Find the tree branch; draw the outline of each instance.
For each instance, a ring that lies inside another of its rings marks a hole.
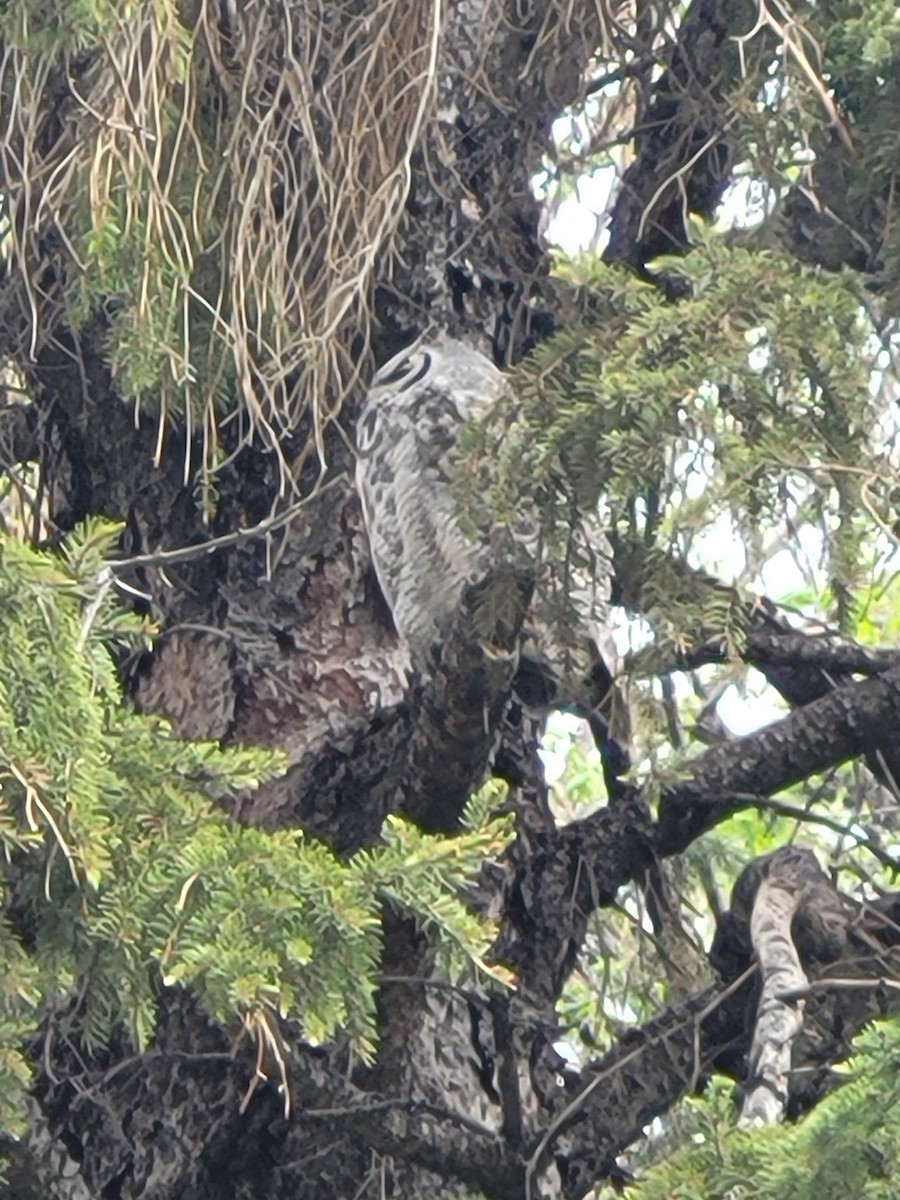
[[[859,756],[880,752],[882,747],[892,745],[900,719],[900,666],[884,674],[839,688],[752,735],[710,749],[691,763],[691,781],[662,790],[656,847],[663,855],[677,854],[702,833],[745,805],[737,798],[740,793],[771,794],[833,766]]]
[[[755,666],[793,708],[828,695],[835,688],[850,682],[854,674],[875,674],[894,668],[900,663],[900,651],[859,646],[831,634],[809,634],[793,629],[774,603],[766,598],[741,598],[734,587],[730,587],[706,573],[669,557],[665,569],[672,574],[672,586],[702,597],[704,593],[726,594],[747,634],[741,658]],[[648,567],[646,550],[632,541],[617,545],[615,556],[618,592],[615,599],[633,611],[645,613],[643,598],[644,581]],[[669,660],[676,669],[687,669],[726,658],[720,633],[699,627],[688,633],[697,649]],[[890,739],[864,758],[873,775],[896,795],[900,795],[900,744]],[[635,654],[630,667],[639,671],[652,662],[654,671],[666,670],[668,664],[655,663],[653,649]]]
[[[0,471],[8,470],[12,465],[37,459],[39,451],[38,440],[36,434],[38,415],[37,409],[31,404],[10,403],[0,405]]]
[[[780,669],[815,671],[828,674],[832,679],[853,674],[874,675],[900,665],[900,650],[863,646],[824,632],[808,633],[788,628],[779,628],[777,618],[770,614],[761,613],[759,617],[749,616],[756,624],[748,632],[745,644],[741,649],[741,659],[777,679]],[[676,670],[693,670],[705,665],[727,661],[727,652],[720,639],[676,652],[670,659],[661,662],[653,651],[638,651],[625,661],[626,672],[661,674]],[[827,680],[822,679],[823,691],[829,690]],[[757,609],[758,605],[747,604],[747,608]]]
[[[639,114],[638,124],[642,131],[638,155],[625,173],[610,219],[610,239],[603,259],[608,262],[623,262],[639,267],[662,254],[681,253],[688,245],[687,217],[691,212],[711,218],[729,182],[732,154],[728,134],[729,119],[723,92],[739,70],[738,57],[729,40],[752,26],[754,5],[730,0],[693,0],[682,19],[667,69],[652,89],[644,114]]]
[[[667,857],[681,853],[700,835],[765,795],[774,793],[828,767],[891,744],[900,723],[900,667],[882,675],[845,686],[753,734],[713,748],[697,756],[686,766],[687,779],[663,787],[656,823],[639,789],[627,788],[617,802],[543,839],[530,856],[515,864],[515,875],[508,889],[505,926],[492,952],[518,970],[520,987],[538,1007],[553,1001],[574,965],[590,913],[612,901],[621,885],[639,877],[656,856]]]

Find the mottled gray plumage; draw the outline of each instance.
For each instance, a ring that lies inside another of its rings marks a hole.
[[[453,487],[461,461],[459,437],[465,423],[483,418],[498,404],[513,406],[509,382],[488,358],[463,343],[447,338],[398,354],[376,373],[357,425],[357,481],[374,569],[399,635],[408,646],[414,666],[426,671],[433,662],[434,647],[445,638],[467,584],[490,573],[490,531],[485,529],[468,538],[461,528],[458,491]],[[566,625],[578,620],[570,641],[587,645],[608,598],[609,562],[584,574],[585,561],[597,566],[598,547],[594,539],[579,538],[577,587],[569,577],[565,582]],[[550,563],[538,565],[536,594],[524,654],[544,664],[548,658],[556,673],[570,673],[557,659],[572,657],[570,652],[557,655],[553,645],[560,640],[548,629],[555,594],[560,591]],[[537,556],[539,539],[534,514],[523,512],[511,534],[530,560]],[[492,480],[485,477],[478,492],[488,494]],[[601,557],[609,553],[605,538],[599,533]]]
[[[463,588],[486,565],[483,546],[466,538],[460,529],[456,496],[451,489],[458,461],[457,441],[462,424],[483,416],[508,388],[504,377],[486,357],[455,341],[447,339],[399,354],[376,373],[357,426],[357,482],[374,568],[398,633],[409,647],[414,664],[422,670],[430,662],[432,649],[445,635],[459,604]]]

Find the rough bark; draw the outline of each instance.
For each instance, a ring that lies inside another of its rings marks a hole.
[[[689,243],[687,220],[689,213],[711,218],[729,183],[734,149],[730,135],[726,94],[739,79],[739,62],[733,38],[753,27],[754,4],[724,0],[695,0],[686,12],[664,73],[645,98],[644,109],[637,117],[637,157],[625,173],[610,222],[611,235],[604,256],[609,262],[626,262],[639,267],[659,256],[684,252]]]
[[[770,863],[769,873],[759,882],[750,916],[750,935],[761,976],[761,988],[749,1058],[747,1081],[739,1125],[744,1128],[774,1123],[784,1118],[789,1094],[789,1079],[793,1046],[803,1026],[804,999],[786,999],[785,993],[805,990],[808,981],[790,931],[797,913],[811,893],[829,893],[830,889],[813,855],[808,852],[786,850]]]
[[[751,632],[748,653],[795,691],[796,713],[760,733],[698,756],[682,781],[665,789],[656,819],[639,790],[621,786],[608,806],[563,828],[525,816],[503,868],[481,881],[481,898],[503,914],[495,956],[517,971],[516,1002],[437,980],[428,940],[412,924],[387,913],[379,1061],[364,1071],[342,1046],[313,1050],[290,1026],[292,1117],[273,1087],[263,1086],[241,1114],[254,1062],[177,990],[161,995],[161,1024],[150,1050],[138,1056],[126,1042],[90,1052],[69,1039],[62,1018],[49,1024],[33,1054],[40,1071],[28,1139],[13,1149],[12,1196],[76,1200],[83,1195],[121,1200],[333,1200],[482,1194],[502,1200],[584,1196],[644,1127],[715,1067],[738,1070],[747,1047],[754,986],[745,916],[733,914],[716,950],[724,981],[657,1017],[571,1080],[559,1077],[553,1005],[579,956],[588,918],[622,888],[754,799],[853,756],[888,752],[900,718],[900,667],[891,659],[803,639],[762,627]],[[146,711],[166,713],[182,735],[281,748],[292,764],[285,776],[238,800],[234,818],[269,828],[299,825],[346,855],[375,841],[386,813],[402,810],[428,828],[450,831],[487,764],[503,722],[510,675],[503,664],[486,669],[462,612],[434,681],[413,681],[369,571],[345,441],[330,436],[326,485],[287,517],[270,518],[280,472],[272,455],[245,447],[223,474],[215,522],[206,528],[184,479],[198,452],[172,431],[160,467],[153,466],[157,429],[122,405],[105,361],[106,316],[75,332],[58,323],[25,370],[35,399],[34,420],[10,414],[7,462],[38,453],[52,466],[52,518],[59,533],[95,512],[126,522],[119,577],[143,592],[164,629],[150,656],[123,666],[134,701]],[[582,74],[601,35],[598,11],[517,2],[502,6],[459,0],[450,5],[439,71],[442,126],[414,171],[393,273],[376,290],[377,347],[383,353],[425,318],[490,346],[499,362],[514,359],[552,327],[554,313],[532,184],[552,118],[577,96]],[[613,214],[609,257],[636,266],[686,243],[684,212],[712,213],[727,183],[731,156],[721,94],[731,71],[729,37],[749,26],[753,6],[694,0],[644,117],[646,129]],[[823,993],[809,1002],[794,1060],[824,1065],[887,997]],[[887,902],[869,918],[867,959],[852,942],[840,971],[874,979],[889,971],[895,925]],[[533,817],[542,805],[528,730],[498,753],[520,786],[516,802]],[[6,290],[0,310],[10,317],[4,345],[18,346],[25,318]],[[836,690],[824,669],[843,671]]]

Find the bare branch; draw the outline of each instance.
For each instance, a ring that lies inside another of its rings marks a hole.
[[[588,916],[600,906],[611,903],[622,884],[639,877],[657,855],[665,857],[680,853],[703,833],[759,799],[839,763],[891,744],[900,720],[900,667],[879,676],[847,685],[751,735],[714,747],[689,762],[684,779],[662,787],[657,823],[652,821],[646,802],[637,788],[625,789],[615,803],[558,831],[517,867],[507,906],[508,920],[494,950],[495,956],[514,965],[520,974],[520,987],[540,1006],[555,997],[576,960]]]

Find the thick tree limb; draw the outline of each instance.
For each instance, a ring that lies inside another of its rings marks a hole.
[[[557,995],[576,958],[588,916],[600,906],[609,903],[625,881],[636,878],[655,856],[676,856],[703,833],[763,795],[774,793],[815,773],[893,742],[900,719],[900,667],[883,675],[847,685],[751,735],[712,748],[689,762],[687,780],[663,787],[657,822],[652,821],[638,791],[632,788],[620,801],[568,826],[538,845],[530,857],[517,865],[506,904],[507,924],[493,952],[519,970],[521,987],[539,1007]]]
[[[421,693],[415,709],[416,721],[399,791],[400,808],[427,830],[448,832],[457,828],[464,805],[486,774],[517,666],[517,643],[533,590],[533,577],[504,564],[496,564],[491,576],[469,589],[450,637],[444,643],[437,675]],[[491,621],[492,628],[485,631],[483,612],[505,612],[505,619]]]
[[[802,849],[788,848],[770,859],[770,869],[757,887],[750,914],[750,939],[759,965],[762,983],[749,1058],[748,1074],[740,1121],[743,1128],[775,1123],[784,1117],[788,1099],[792,1048],[803,1025],[804,1002],[800,997],[790,1001],[785,994],[802,992],[807,983],[799,952],[791,934],[794,917],[811,892],[831,889],[813,854]]]
[[[630,1034],[611,1051],[582,1071],[573,1089],[574,1095],[548,1132],[546,1145],[538,1148],[540,1153],[554,1152],[563,1177],[565,1196],[570,1200],[579,1200],[608,1172],[616,1156],[640,1137],[644,1126],[694,1088],[718,1057],[743,1040],[746,1007],[754,987],[749,974],[738,986],[726,988],[714,984],[678,1008],[671,1008]]]
[[[770,599],[742,598],[734,588],[671,557],[665,562],[674,586],[696,596],[700,608],[704,595],[726,596],[745,635],[740,653],[743,660],[756,667],[792,707],[802,706],[851,681],[853,674],[878,674],[899,665],[900,650],[864,647],[827,633],[805,633],[794,629]],[[690,632],[694,648],[661,663],[655,650],[641,651],[631,659],[630,669],[660,671],[691,668],[727,658],[720,632],[700,627]],[[644,613],[643,586],[648,565],[644,549],[634,542],[616,547],[617,600],[633,611]],[[872,774],[896,795],[900,793],[900,744],[890,738],[864,757]]]
[[[881,675],[842,687],[754,734],[714,748],[699,757],[692,765],[690,783],[664,789],[660,805],[657,849],[666,855],[680,852],[698,835],[743,806],[741,794],[761,793],[767,795],[852,758],[874,753],[893,743],[900,718],[900,667]]]
[[[732,38],[753,28],[754,5],[743,0],[693,0],[682,19],[667,69],[655,84],[636,132],[638,156],[625,173],[609,222],[610,238],[603,258],[609,262],[624,262],[640,267],[660,255],[682,252],[689,243],[687,220],[691,212],[711,218],[729,182],[732,155],[725,90],[738,76],[738,58]]]

